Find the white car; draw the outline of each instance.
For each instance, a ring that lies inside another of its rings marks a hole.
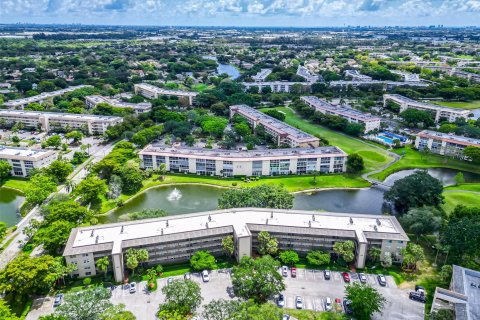
[[[288,267],[286,266],[282,266],[282,275],[285,277],[289,276],[288,275]]]
[[[297,309],[303,309],[303,300],[301,296],[297,296],[295,300],[295,304]]]
[[[136,284],[137,283],[134,282],[130,283],[130,285],[129,292],[131,293],[135,293],[136,291]]]
[[[209,280],[209,274],[207,270],[204,270],[202,273],[202,278],[203,282],[209,282],[210,278]]]
[[[327,311],[331,311],[332,309],[332,302],[330,298],[328,296],[325,300],[325,310]]]

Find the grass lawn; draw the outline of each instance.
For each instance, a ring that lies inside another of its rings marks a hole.
[[[445,188],[445,190],[464,190],[476,192],[480,192],[480,183],[467,183],[463,184],[455,186],[450,186]]]
[[[393,151],[401,155],[405,153],[401,159],[381,172],[373,174],[369,177],[382,181],[391,174],[401,170],[419,168],[428,168],[441,167],[454,169],[467,171],[476,173],[480,173],[480,166],[468,162],[450,158],[434,154],[426,154],[415,150],[411,147],[400,148]]]
[[[457,192],[444,192],[443,194],[445,198],[445,203],[441,206],[447,213],[451,213],[457,205],[461,205],[470,206],[480,207],[480,195],[478,194],[466,192],[459,191]]]
[[[23,192],[26,190],[28,182],[28,179],[19,178],[15,177],[11,177],[2,184],[0,184],[0,187],[7,187],[17,189]]]
[[[195,84],[191,86],[191,89],[194,91],[199,92],[203,92],[205,90],[214,88],[214,86],[201,83],[197,84]]]
[[[364,159],[367,172],[379,169],[393,160],[384,149],[383,147],[374,147],[360,140],[340,133],[310,122],[301,118],[301,117],[295,114],[290,108],[282,107],[277,107],[276,109],[286,114],[285,122],[293,126],[313,135],[322,137],[328,140],[331,145],[340,147],[343,150],[348,153],[359,153]],[[260,109],[263,110],[270,110],[268,109]]]
[[[260,178],[258,181],[245,182],[238,178],[223,178],[181,174],[179,175],[166,175],[163,181],[158,181],[158,174],[144,182],[144,187],[139,191],[155,186],[169,184],[177,184],[194,183],[207,184],[224,187],[251,187],[263,184],[269,184],[276,185],[283,184],[286,189],[290,192],[295,192],[317,188],[360,188],[369,187],[370,183],[358,176],[350,175],[340,175],[336,174],[328,175],[321,175],[316,177],[316,185],[313,181],[313,176],[308,175],[302,176],[293,176],[271,177]],[[122,195],[119,198],[111,200],[104,199],[100,213],[104,213],[116,207],[116,202],[120,199],[125,201],[136,195]]]
[[[434,102],[434,104],[440,105],[453,108],[465,109],[470,110],[480,108],[480,100],[476,100],[472,101],[465,102],[457,101],[446,101]]]

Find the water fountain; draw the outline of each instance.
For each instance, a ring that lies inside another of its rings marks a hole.
[[[182,193],[176,188],[174,188],[174,189],[167,197],[168,200],[170,201],[174,201],[178,200],[182,197]]]

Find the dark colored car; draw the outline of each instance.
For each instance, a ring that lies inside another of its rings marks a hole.
[[[345,282],[348,283],[350,282],[350,276],[348,272],[342,272],[342,276]]]
[[[353,310],[351,306],[351,301],[350,301],[346,299],[345,298],[343,302],[345,313],[348,314],[353,314]]]
[[[418,301],[424,303],[426,303],[426,299],[425,295],[421,294],[417,292],[410,292],[409,294],[409,298],[412,300]]]
[[[329,270],[324,270],[324,276],[325,280],[330,280],[331,278],[331,271]]]

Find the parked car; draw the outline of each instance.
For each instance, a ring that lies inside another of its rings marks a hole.
[[[301,296],[297,296],[295,300],[295,305],[297,309],[303,309],[303,300]]]
[[[386,279],[384,275],[381,274],[377,276],[378,281],[381,286],[386,286]]]
[[[289,276],[288,275],[288,267],[286,266],[282,266],[282,275],[285,277]]]
[[[167,285],[171,284],[172,283],[174,279],[171,277],[170,276],[167,280]]]
[[[367,282],[367,278],[365,274],[363,273],[359,273],[359,279],[361,283],[365,283]]]
[[[425,288],[423,286],[417,285],[415,287],[415,292],[420,293],[418,294],[425,295],[426,293]]]
[[[284,307],[285,305],[285,299],[283,294],[279,294],[277,298],[277,305],[280,307]]]
[[[282,318],[282,320],[289,320],[290,319],[290,315],[286,314],[284,314]]]
[[[130,283],[129,292],[131,293],[135,293],[136,291],[136,284],[137,283],[134,282]]]
[[[329,270],[324,270],[324,276],[325,280],[330,280],[331,278],[331,271]]]
[[[349,299],[344,299],[343,303],[344,309],[346,314],[353,314],[353,310],[351,306],[351,301],[347,300]]]
[[[297,273],[297,269],[296,267],[292,267],[291,270],[291,277],[294,278],[296,277]]]
[[[325,310],[327,311],[331,311],[332,309],[332,302],[330,298],[328,297],[326,297],[325,302]]]
[[[345,282],[348,283],[350,282],[350,276],[348,272],[342,272],[342,276]]]
[[[188,272],[184,274],[184,279],[186,280],[190,280],[191,279],[191,275],[190,272]]]
[[[336,298],[335,301],[335,306],[336,312],[341,313],[339,312],[343,312],[342,304],[342,300],[340,298]]]
[[[203,282],[209,282],[209,274],[207,270],[203,270],[202,273],[202,278]]]
[[[60,306],[62,304],[64,295],[62,294],[57,294],[55,297],[54,301],[53,306],[54,307]]]
[[[409,294],[409,298],[412,300],[418,301],[424,303],[426,303],[426,296],[417,292],[410,292]]]

